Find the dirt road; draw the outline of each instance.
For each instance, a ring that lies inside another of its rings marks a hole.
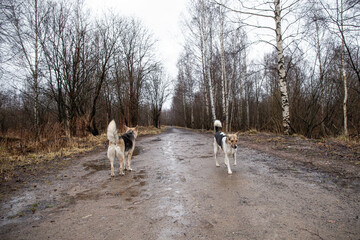
[[[0,239],[360,239],[360,190],[356,187],[344,188],[334,183],[326,175],[303,168],[294,169],[279,158],[243,146],[239,142],[237,166],[232,166],[233,174],[228,176],[224,163],[217,169],[213,156],[212,135],[196,133],[188,130],[169,128],[165,133],[155,136],[141,137],[137,142],[138,153],[135,157],[132,166],[135,172],[127,172],[125,176],[118,176],[118,164],[115,178],[110,178],[110,165],[104,151],[82,158],[69,168],[48,176],[39,177],[39,181],[29,183],[1,205]]]

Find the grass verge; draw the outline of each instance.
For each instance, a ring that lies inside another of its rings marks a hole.
[[[16,170],[21,169],[25,171],[32,170],[38,166],[61,159],[72,159],[72,158],[92,151],[96,149],[106,148],[107,142],[106,133],[96,136],[88,135],[84,137],[74,137],[70,139],[60,137],[53,139],[48,139],[44,138],[37,142],[18,138],[15,136],[8,136],[0,137],[0,175],[1,177],[0,182],[11,180],[14,176]],[[139,126],[139,136],[159,134],[167,128],[163,126],[159,129],[151,126],[149,127]]]

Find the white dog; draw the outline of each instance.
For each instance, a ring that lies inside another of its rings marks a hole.
[[[232,134],[226,134],[218,130],[223,126],[219,120],[215,120],[214,125],[215,130],[214,141],[214,150],[216,165],[218,167],[220,166],[217,160],[217,154],[220,147],[224,153],[225,157],[224,159],[225,165],[226,165],[228,170],[228,174],[232,174],[229,161],[229,155],[232,155],[234,159],[234,165],[238,164],[236,163],[237,141],[238,141],[237,136],[238,133]]]

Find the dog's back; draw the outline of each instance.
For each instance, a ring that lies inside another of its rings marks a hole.
[[[215,133],[214,137],[218,145],[222,148],[222,141],[224,137],[226,137],[225,133],[219,131],[219,128],[222,128],[222,125],[220,121],[219,120],[215,120],[214,125],[215,131]]]

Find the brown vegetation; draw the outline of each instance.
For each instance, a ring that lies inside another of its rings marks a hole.
[[[105,149],[107,143],[106,132],[96,136],[94,136],[88,132],[86,136],[80,137],[73,137],[70,139],[60,132],[53,131],[40,136],[40,141],[34,141],[31,134],[28,135],[32,137],[24,137],[14,133],[0,138],[0,182],[9,180],[14,177],[17,177],[27,171],[35,174],[37,169],[41,169],[46,165],[51,165],[55,164],[66,165],[66,162],[70,162],[76,156],[90,152],[97,149]],[[160,128],[139,126],[139,136],[158,134],[165,130],[164,125]]]

